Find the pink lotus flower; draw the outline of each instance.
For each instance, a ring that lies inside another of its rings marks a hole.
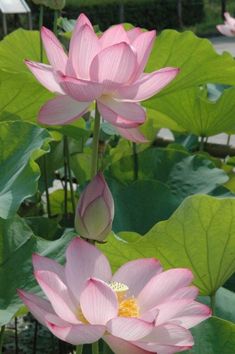
[[[84,238],[89,239],[100,241],[104,241],[107,236],[110,232],[112,228],[112,224],[114,215],[114,203],[112,195],[104,178],[101,172],[97,174],[87,186],[82,194],[81,194],[77,208],[75,219],[75,228],[79,235]]]
[[[35,276],[40,286],[49,300],[43,299],[35,295],[19,290],[19,295],[24,303],[40,323],[48,327],[55,336],[71,344],[76,345],[95,342],[101,338],[107,343],[116,354],[146,354],[151,353],[166,354],[178,352],[191,348],[194,343],[189,329],[209,317],[212,313],[208,307],[195,301],[198,291],[196,287],[190,285],[193,279],[191,271],[187,269],[173,269],[163,272],[160,263],[155,258],[134,260],[123,265],[113,276],[107,258],[94,246],[79,238],[75,238],[71,241],[66,253],[67,262],[65,268],[50,259],[37,255],[33,255],[33,261]]]
[[[225,20],[224,25],[218,25],[216,26],[218,31],[224,35],[230,37],[234,37],[235,35],[235,18],[231,17],[229,13],[227,12],[224,13]]]
[[[89,20],[85,15],[81,14],[78,19],[72,36],[68,56],[54,34],[46,28],[42,28],[41,35],[50,65],[29,61],[25,61],[28,67],[40,83],[50,91],[57,94],[56,98],[49,101],[41,108],[39,115],[39,122],[49,125],[66,124],[83,115],[94,100],[96,100],[99,112],[104,119],[114,125],[121,135],[124,129],[131,130],[130,134],[124,136],[136,141],[143,141],[144,137],[139,133],[137,127],[144,123],[146,117],[145,110],[140,106],[139,102],[147,99],[156,94],[175,78],[179,71],[177,68],[166,68],[150,73],[143,73],[155,39],[156,31],[143,32],[138,28],[126,31],[121,23],[106,30],[101,37],[97,37]]]

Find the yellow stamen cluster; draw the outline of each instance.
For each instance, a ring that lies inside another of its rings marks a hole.
[[[123,317],[139,317],[139,308],[138,306],[135,298],[127,298],[119,303],[119,305],[118,316]]]
[[[123,317],[139,317],[139,308],[137,304],[136,299],[133,297],[128,298],[126,297],[127,291],[130,289],[125,284],[113,281],[108,283],[108,284],[116,294],[119,302],[118,316]]]

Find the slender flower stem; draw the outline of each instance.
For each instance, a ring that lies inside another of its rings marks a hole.
[[[37,348],[37,343],[38,327],[38,322],[36,319],[35,324],[34,330],[33,345],[33,354],[36,354]]]
[[[132,143],[133,153],[133,157],[134,169],[133,173],[134,181],[138,179],[139,161],[138,163],[138,161],[137,146],[135,142]]]
[[[18,354],[19,353],[18,342],[18,320],[16,316],[15,319],[15,354]]]
[[[48,183],[47,166],[47,162],[46,155],[43,155],[43,173],[44,177],[45,189],[47,205],[47,213],[49,218],[51,218],[51,208],[50,204],[49,189]]]
[[[93,137],[93,144],[92,153],[91,172],[91,179],[97,174],[98,164],[98,152],[99,142],[100,124],[100,115],[97,108],[97,104],[96,103],[95,112],[95,119]]]
[[[73,210],[74,215],[76,210],[75,199],[73,187],[72,177],[70,163],[70,158],[69,147],[68,140],[67,136],[64,136],[65,152],[65,158],[67,162],[67,166],[69,182],[71,195],[71,199]]]
[[[40,62],[43,62],[43,45],[40,31],[43,25],[44,10],[44,6],[42,5],[40,5],[39,14],[39,30],[40,46]]]
[[[201,137],[199,151],[202,151],[200,152],[204,151],[204,141],[205,143],[204,138],[206,137],[202,136]]]
[[[57,22],[60,12],[58,10],[54,10],[54,16],[53,27],[53,31],[56,36],[57,36],[58,32],[57,34],[58,30]]]
[[[216,293],[215,293],[210,296],[211,304],[212,313],[215,317],[216,313]]]
[[[83,350],[83,345],[80,345],[76,346],[76,354],[82,354]]]
[[[99,342],[98,341],[94,343],[92,343],[92,354],[99,354]]]
[[[3,344],[4,338],[5,326],[3,326],[1,327],[0,336],[0,354],[4,353],[3,352],[2,350],[3,348]]]
[[[103,354],[110,354],[110,351],[108,346],[103,340]]]
[[[45,189],[47,205],[47,212],[49,219],[51,216],[51,211],[49,193],[48,179],[47,172],[47,166],[46,168],[47,160],[46,155],[43,155],[42,159],[43,165],[43,170]],[[43,25],[44,10],[44,6],[42,5],[40,5],[39,16],[39,29],[40,47],[40,62],[43,62],[43,45],[40,31]]]

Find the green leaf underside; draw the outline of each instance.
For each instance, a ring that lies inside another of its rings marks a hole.
[[[0,142],[1,146],[0,161],[0,168],[1,172],[0,177],[0,217],[4,218],[8,218],[14,215],[23,200],[27,197],[34,195],[37,190],[37,182],[40,175],[40,171],[38,166],[34,160],[49,150],[47,144],[51,139],[49,133],[44,129],[38,127],[32,124],[24,122],[5,122],[0,124]]]
[[[6,220],[0,219],[0,296],[0,326],[1,326],[9,322],[13,315],[23,306],[22,302],[18,296],[16,290],[18,288],[35,293],[39,295],[41,292],[33,276],[32,263],[32,254],[36,253],[56,259],[59,263],[64,262],[65,252],[69,242],[73,236],[73,232],[68,232],[58,240],[54,241],[47,241],[40,238],[36,237],[23,219],[16,217]]]

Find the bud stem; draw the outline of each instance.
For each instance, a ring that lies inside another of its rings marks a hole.
[[[2,326],[0,332],[0,353],[2,353],[3,343],[4,340],[5,326]]]
[[[76,354],[82,354],[83,350],[83,345],[80,345],[76,346]]]
[[[96,176],[98,167],[98,148],[99,142],[100,124],[100,115],[97,108],[97,104],[96,102],[95,109],[95,120],[94,124],[93,141],[92,153],[91,170],[91,179]]]
[[[94,343],[92,343],[92,354],[99,354],[99,342],[98,341]]]

